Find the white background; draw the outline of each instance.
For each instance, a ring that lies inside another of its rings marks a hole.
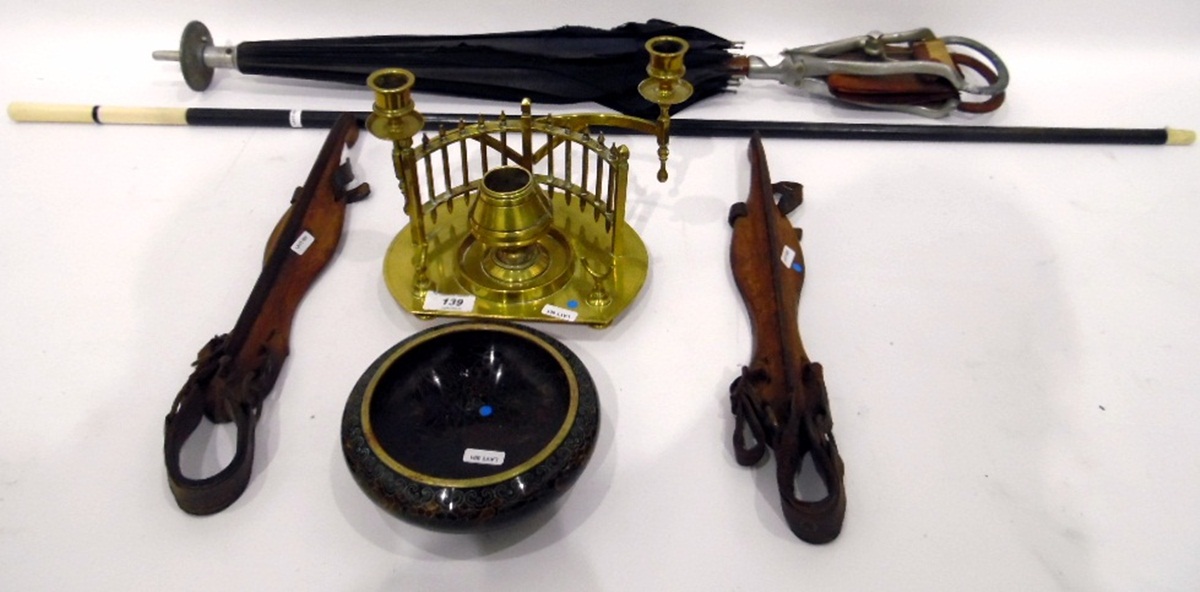
[[[351,387],[377,354],[428,324],[397,309],[382,284],[380,259],[404,219],[385,144],[366,135],[352,156],[359,178],[373,183],[373,197],[351,207],[341,251],[298,309],[288,362],[261,420],[254,477],[244,497],[220,515],[196,519],[177,509],[167,487],[161,452],[163,419],[201,344],[231,327],[255,279],[263,241],[317,155],[322,131],[0,124],[0,377],[0,583],[10,590],[406,589],[739,590],[1195,590],[1200,588],[1200,379],[1200,270],[1200,148],[1000,145],[767,140],[773,178],[804,182],[807,201],[791,218],[802,228],[809,272],[799,322],[810,354],[824,365],[850,499],[843,534],[829,546],[808,546],[791,536],[779,512],[771,465],[749,470],[733,462],[726,387],[749,357],[750,329],[727,267],[727,207],[748,191],[745,139],[675,139],[669,183],[655,183],[653,140],[634,137],[629,219],[653,254],[649,282],[633,307],[609,330],[541,325],[584,359],[600,387],[603,423],[595,456],[578,483],[551,511],[487,536],[437,534],[398,522],[379,510],[356,488],[341,458],[338,422]],[[1200,4],[1187,0],[1130,2],[789,2],[755,3],[314,2],[98,3],[49,0],[8,5],[0,30],[0,101],[367,110],[371,99],[363,90],[220,74],[205,95],[188,91],[174,65],[150,61],[151,50],[173,48],[186,21],[203,19],[219,42],[391,33],[467,33],[665,18],[740,40],[756,55],[862,33],[928,26],[941,34],[974,37],[999,51],[1013,72],[1008,102],[990,117],[954,116],[947,124],[1118,127],[1200,127]],[[838,108],[771,83],[751,83],[684,113],[689,117],[926,123],[916,118]],[[516,106],[421,96],[425,111],[514,111]]]

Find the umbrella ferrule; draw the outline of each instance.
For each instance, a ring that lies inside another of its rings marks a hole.
[[[205,24],[198,21],[191,21],[185,28],[181,36],[178,50],[162,50],[153,52],[152,57],[159,61],[174,61],[179,62],[184,79],[190,88],[197,91],[205,90],[211,83],[215,68],[237,68],[237,46],[214,46],[212,36]]]

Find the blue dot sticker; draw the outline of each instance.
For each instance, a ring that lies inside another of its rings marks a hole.
[[[804,266],[799,263],[793,263],[791,267],[791,268],[797,272],[803,272],[804,270]]]
[[[490,405],[484,405],[479,408],[479,414],[483,417],[488,417],[493,414],[494,410]]]
[[[572,309],[574,309],[578,307],[578,301],[577,301],[573,299],[567,302],[567,306]]]

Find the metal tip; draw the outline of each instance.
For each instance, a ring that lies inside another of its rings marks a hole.
[[[153,59],[159,61],[168,61],[177,62],[181,61],[181,52],[177,50],[157,50],[152,53]]]

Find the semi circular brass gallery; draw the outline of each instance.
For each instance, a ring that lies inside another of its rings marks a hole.
[[[422,331],[391,348],[376,360],[354,387],[343,414],[342,437],[344,457],[357,483],[376,504],[395,516],[433,529],[472,530],[496,525],[539,508],[566,490],[580,475],[594,448],[599,422],[599,403],[594,383],[578,358],[560,342],[535,330],[506,323],[486,322],[456,322]]]

